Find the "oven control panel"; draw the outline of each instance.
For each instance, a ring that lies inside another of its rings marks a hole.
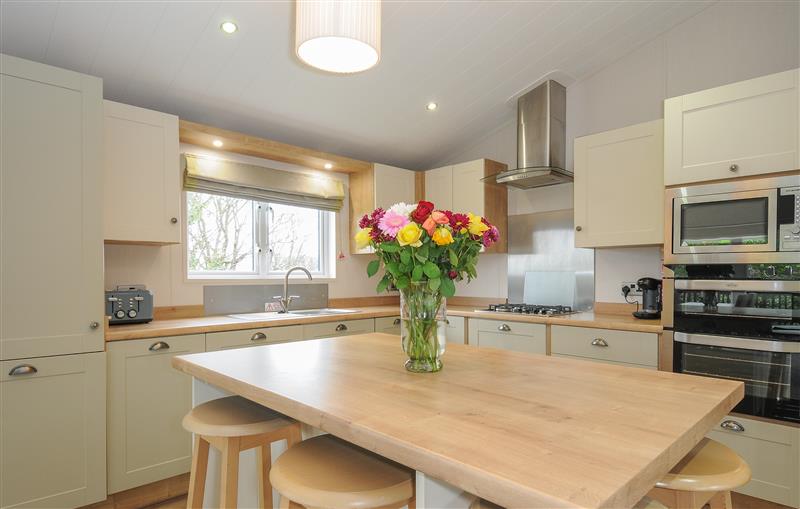
[[[779,251],[800,251],[800,186],[794,186],[781,188],[779,196],[779,209],[778,213],[779,217]]]

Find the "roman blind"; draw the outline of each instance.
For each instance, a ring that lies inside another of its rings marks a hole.
[[[268,202],[337,212],[342,208],[344,196],[344,186],[342,182],[331,178],[275,169],[227,160],[223,160],[191,154],[183,154],[181,158],[184,175],[184,190],[208,193]]]

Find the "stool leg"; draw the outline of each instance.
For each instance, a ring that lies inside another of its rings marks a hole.
[[[724,491],[722,492],[718,492],[709,502],[710,508],[713,509],[732,509],[731,491]]]
[[[295,423],[290,425],[287,431],[287,449],[294,445],[298,443],[302,440],[302,429],[300,423]]]
[[[194,446],[191,469],[187,500],[187,509],[203,508],[204,490],[207,472],[209,449],[209,443],[196,433],[194,441]]]
[[[238,475],[240,444],[240,437],[230,437],[225,439],[224,443],[224,447],[221,453],[222,458],[221,473],[220,496],[220,507],[224,509],[233,509],[237,507],[238,487]]]
[[[280,498],[280,504],[279,509],[289,509],[291,504],[291,501],[285,496],[281,495]]]
[[[259,481],[259,507],[266,509],[273,509],[272,488],[269,478],[269,473],[271,466],[271,445],[267,444],[257,448],[257,467],[259,470],[258,483]]]

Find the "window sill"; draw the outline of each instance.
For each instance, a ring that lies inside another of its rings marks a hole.
[[[209,276],[185,277],[184,282],[190,284],[217,285],[221,285],[225,284],[230,285],[259,284],[273,284],[277,282],[283,283],[284,275],[266,276],[257,276]],[[300,284],[329,283],[337,281],[335,276],[325,275],[312,275],[313,279],[310,282],[304,274],[291,276],[289,281],[293,284]]]

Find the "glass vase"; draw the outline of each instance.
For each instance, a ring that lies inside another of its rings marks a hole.
[[[442,369],[442,363],[441,359],[445,350],[446,328],[446,300],[438,290],[431,290],[427,283],[412,282],[404,289],[400,290],[401,326],[402,347],[408,358],[405,364],[406,370],[419,373],[436,372]]]

